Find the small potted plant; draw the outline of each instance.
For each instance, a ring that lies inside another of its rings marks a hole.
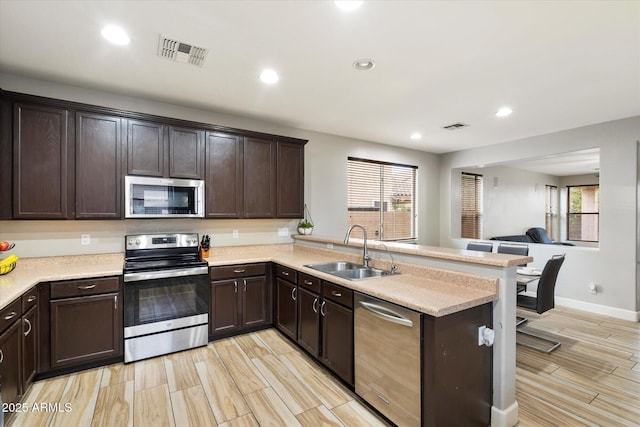
[[[299,234],[308,235],[312,233],[314,225],[309,212],[307,205],[305,203],[304,208],[304,219],[300,220],[298,224],[298,230]]]

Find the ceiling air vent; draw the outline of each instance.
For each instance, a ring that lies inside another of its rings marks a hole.
[[[470,126],[469,125],[461,123],[456,123],[446,126],[444,126],[443,129],[450,130],[455,130],[460,129],[466,127]]]
[[[203,48],[194,46],[189,44],[168,38],[164,36],[160,35],[158,51],[158,56],[179,62],[195,65],[202,67],[207,54],[208,50]]]

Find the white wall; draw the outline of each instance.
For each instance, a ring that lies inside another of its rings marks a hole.
[[[347,218],[346,201],[347,157],[352,156],[418,166],[418,218],[419,244],[437,245],[439,237],[438,180],[438,155],[294,128],[287,125],[193,108],[44,81],[8,74],[0,74],[0,89],[11,91],[176,118],[305,139],[310,140],[305,149],[305,199],[315,223],[314,233],[330,236],[343,236],[346,230]],[[0,221],[0,239],[17,242],[14,252],[19,256],[27,257],[124,251],[124,235],[154,231],[191,231],[212,235],[214,245],[240,245],[256,243],[280,243],[293,241],[288,237],[277,236],[278,228],[288,228],[290,234],[296,233],[297,220],[199,220],[52,221]],[[80,246],[80,236],[83,232],[93,234],[92,245]],[[239,239],[232,238],[233,229],[239,230]]]
[[[517,235],[523,235],[531,227],[545,227],[545,185],[558,185],[558,177],[505,166],[493,166],[495,167],[451,169],[452,188],[459,187],[461,172],[468,172],[483,175],[483,231],[482,238],[489,239],[496,236]],[[452,197],[452,236],[460,236],[459,211],[460,197]],[[458,195],[460,190],[455,190]]]
[[[566,298],[593,308],[621,317],[637,318],[640,305],[637,294],[636,259],[636,224],[638,220],[637,195],[637,142],[640,138],[640,116],[568,130],[475,149],[446,154],[441,157],[440,172],[440,242],[441,246],[462,247],[467,244],[454,236],[452,222],[452,198],[456,191],[451,185],[451,170],[484,164],[496,164],[592,148],[600,148],[600,179],[601,193],[600,238],[599,248],[562,248],[568,255],[558,279],[556,294],[561,299]],[[531,254],[538,265],[558,248],[532,244]],[[588,292],[589,282],[598,283],[600,291],[595,297]]]

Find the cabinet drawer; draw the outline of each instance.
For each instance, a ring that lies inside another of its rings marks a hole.
[[[22,295],[21,299],[22,303],[22,312],[25,313],[31,308],[37,305],[37,291],[36,286],[29,290],[29,291]]]
[[[276,265],[276,276],[295,284],[297,283],[297,271],[280,265]]]
[[[19,298],[10,304],[6,307],[0,311],[0,333],[1,333],[12,324],[21,317],[22,312],[21,309],[21,299]]]
[[[343,305],[349,308],[353,308],[353,291],[344,287],[328,282],[324,281],[322,285],[322,295],[323,297]]]
[[[119,291],[119,277],[109,277],[107,278],[98,278],[56,282],[51,284],[51,292],[50,297],[51,299],[98,294]]]
[[[321,280],[315,277],[302,273],[298,273],[298,277],[297,284],[302,287],[310,290],[318,294],[320,293]]]
[[[214,280],[231,279],[240,277],[261,276],[266,275],[266,264],[262,263],[256,264],[248,264],[227,266],[211,267],[210,270],[210,279]]]

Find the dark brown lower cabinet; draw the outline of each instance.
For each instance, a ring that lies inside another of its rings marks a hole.
[[[3,403],[14,403],[20,400],[21,393],[20,369],[21,353],[21,337],[22,327],[20,317],[14,323],[0,335],[0,375],[1,395]]]
[[[37,307],[33,307],[23,315],[22,320],[22,384],[23,394],[24,394],[35,378],[37,367],[37,354],[38,332],[37,311]]]
[[[276,278],[276,300],[275,323],[277,328],[286,335],[295,340],[297,340],[297,330],[298,326],[297,313],[297,303],[296,299],[297,290],[297,286],[279,278]]]
[[[102,294],[59,299],[50,301],[51,331],[51,368],[59,368],[91,362],[122,355],[123,326],[119,300],[119,293]]]
[[[444,425],[469,426],[486,426],[490,424],[492,400],[492,362],[493,348],[484,346],[477,346],[478,326],[492,326],[492,304],[490,303],[441,317],[423,316],[423,406],[423,426],[440,426]]]
[[[331,370],[349,384],[354,385],[354,369],[353,336],[354,332],[353,325],[353,310],[325,299],[321,305],[322,321],[322,350],[320,359]]]
[[[212,267],[211,272],[211,277],[222,277],[230,275],[238,275],[238,278],[211,281],[210,288],[209,334],[211,338],[218,336],[225,336],[230,334],[252,329],[268,324],[270,320],[267,308],[269,297],[269,290],[266,276],[248,277],[242,277],[244,273],[256,271],[266,275],[266,267],[263,263],[258,265],[229,267]]]
[[[299,286],[297,298],[298,320],[298,328],[297,343],[301,346],[316,358],[319,357],[320,343],[320,315],[319,311],[320,303],[320,299],[319,295],[309,291]]]

